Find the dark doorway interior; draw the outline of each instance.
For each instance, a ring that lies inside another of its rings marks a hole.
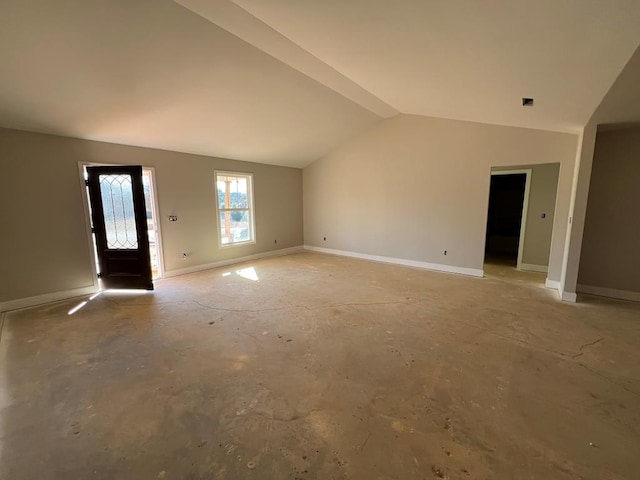
[[[517,264],[520,235],[526,180],[526,174],[492,174],[491,179],[488,216],[485,249],[485,261],[501,263],[516,266]]]

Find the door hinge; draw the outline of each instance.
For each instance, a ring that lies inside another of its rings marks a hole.
[[[91,233],[94,234],[96,233],[95,227],[91,227]]]
[[[85,186],[89,186],[89,180],[87,179],[85,179]]]
[[[100,278],[98,279],[102,278],[102,273],[97,273],[97,278]]]

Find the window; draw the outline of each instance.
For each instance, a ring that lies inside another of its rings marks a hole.
[[[216,171],[215,176],[217,195],[217,211],[219,238],[219,246],[226,246],[251,243],[255,242],[254,214],[252,184],[253,176],[249,174]]]

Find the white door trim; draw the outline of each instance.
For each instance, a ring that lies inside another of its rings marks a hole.
[[[79,176],[82,195],[81,194],[85,217],[85,223],[86,237],[88,240],[90,261],[92,270],[93,286],[97,292],[99,289],[99,285],[97,267],[97,261],[93,237],[91,230],[91,218],[87,187],[85,180],[85,167],[88,166],[97,165],[87,162],[78,162]]]
[[[491,176],[498,175],[525,174],[526,176],[524,196],[523,203],[521,223],[517,262],[517,269],[522,271],[522,264],[527,219],[531,177],[532,169],[511,169],[507,170],[491,170]]]
[[[163,278],[164,274],[164,264],[162,238],[160,228],[160,221],[157,190],[155,176],[155,167],[143,167],[143,176],[145,170],[150,172],[150,194],[152,198],[152,209],[154,220],[155,239],[158,258],[158,274],[157,279]]]
[[[98,166],[123,165],[123,164],[102,163],[92,162],[83,162],[78,162],[79,173],[82,195],[82,199],[85,215],[86,234],[89,242],[90,258],[94,282],[93,284],[97,292],[99,289],[97,266],[97,259],[95,249],[93,243],[93,235],[91,231],[91,219],[89,202],[87,189],[84,175],[85,171],[85,167]],[[151,194],[153,198],[152,207],[155,222],[154,224],[158,254],[158,279],[162,278],[164,274],[164,262],[162,244],[162,237],[160,227],[160,218],[158,214],[158,201],[157,190],[155,182],[155,168],[142,166],[143,172],[146,170],[150,172],[151,184]]]

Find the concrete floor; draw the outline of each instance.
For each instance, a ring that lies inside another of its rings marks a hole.
[[[501,266],[487,266],[487,279],[470,278],[312,253],[303,253],[159,281],[155,293],[130,295],[112,293],[100,295],[71,316],[67,314],[79,299],[6,314],[0,342],[0,479],[400,479],[637,479],[640,475],[640,304],[586,297],[578,304],[559,303],[555,292],[541,287],[545,275],[520,273]]]

